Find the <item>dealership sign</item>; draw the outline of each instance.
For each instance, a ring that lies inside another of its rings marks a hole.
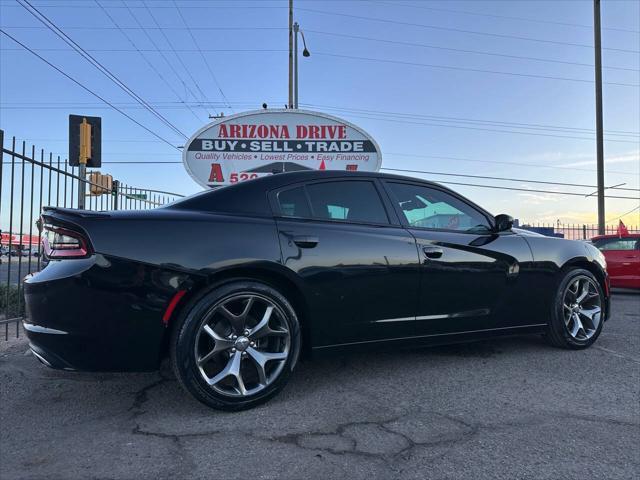
[[[335,117],[311,111],[286,109],[265,109],[224,117],[200,129],[186,144],[183,153],[183,161],[186,169],[195,181],[205,187],[212,188],[231,184],[275,173],[304,170],[379,171],[382,159],[378,145],[366,132],[350,123]]]

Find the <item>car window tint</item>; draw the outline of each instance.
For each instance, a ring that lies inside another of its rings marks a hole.
[[[637,239],[602,239],[600,240],[596,240],[594,243],[596,247],[603,251],[612,250],[634,250],[636,247]]]
[[[423,228],[456,230],[463,231],[483,231],[490,230],[491,226],[485,216],[474,208],[455,197],[439,190],[417,185],[397,183],[388,183],[396,198],[410,226]]]
[[[281,213],[284,216],[303,217],[307,218],[311,217],[311,215],[307,199],[304,191],[304,187],[298,187],[283,191],[282,191],[277,195]]]
[[[388,223],[388,217],[374,184],[368,181],[338,181],[313,184],[306,185],[310,199],[314,216],[318,218],[371,223]]]

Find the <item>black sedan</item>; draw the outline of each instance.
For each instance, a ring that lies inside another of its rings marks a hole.
[[[164,358],[169,357],[177,377],[188,392],[212,408],[236,410],[254,406],[276,395],[286,384],[300,356],[312,356],[349,349],[418,346],[478,340],[499,335],[544,334],[552,345],[573,349],[587,348],[597,339],[609,314],[609,289],[604,256],[587,243],[532,235],[512,228],[512,219],[506,215],[494,215],[439,184],[398,176],[340,171],[300,171],[264,177],[214,191],[204,192],[152,211],[94,212],[45,207],[40,221],[48,266],[25,281],[27,316],[24,323],[34,355],[50,367],[91,371],[144,371],[157,369]]]

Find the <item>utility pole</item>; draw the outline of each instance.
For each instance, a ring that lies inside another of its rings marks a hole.
[[[294,38],[294,85],[293,108],[298,110],[298,39],[299,25],[296,21],[293,26]]]
[[[595,59],[596,126],[597,154],[597,194],[598,216],[598,233],[601,235],[605,233],[605,202],[604,169],[603,134],[603,117],[602,94],[602,70],[601,47],[601,30],[600,7],[600,0],[594,0],[593,4],[594,10],[594,37]]]
[[[293,0],[289,0],[289,67],[288,104],[288,108],[293,108],[294,102],[294,93],[293,82],[294,66],[293,45],[294,41],[293,20]]]

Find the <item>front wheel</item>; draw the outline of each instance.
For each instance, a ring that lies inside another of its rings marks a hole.
[[[560,283],[554,302],[551,321],[548,327],[547,337],[552,345],[565,348],[574,349],[586,348],[594,343],[602,331],[604,320],[604,293],[598,281],[592,273],[583,269],[572,269],[566,273]]]
[[[236,281],[221,286],[206,294],[192,305],[182,317],[174,333],[171,344],[171,355],[174,372],[185,389],[200,401],[211,407],[224,410],[240,410],[253,407],[268,400],[284,388],[296,364],[300,347],[300,328],[296,314],[291,305],[281,293],[266,284],[253,281]]]

